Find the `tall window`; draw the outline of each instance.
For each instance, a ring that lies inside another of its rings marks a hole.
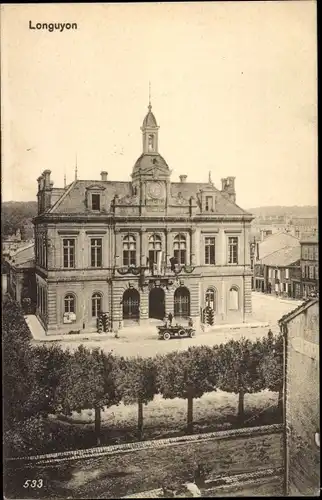
[[[75,313],[76,308],[75,305],[75,299],[74,295],[70,294],[67,294],[64,299],[64,309],[65,313]]]
[[[207,289],[205,297],[205,302],[206,306],[212,308],[210,309],[216,310],[216,293],[214,289]]]
[[[305,244],[302,248],[302,255],[304,260],[308,260],[308,248]]]
[[[205,240],[205,264],[210,264],[214,265],[215,263],[215,237],[206,237]]]
[[[314,260],[316,260],[317,262],[318,258],[318,247],[317,244],[314,248]]]
[[[213,211],[213,197],[211,196],[206,196],[205,210],[208,211]]]
[[[134,236],[132,235],[128,235],[123,238],[123,265],[126,266],[136,265],[136,240]]]
[[[74,268],[75,266],[75,240],[73,239],[63,239],[63,264],[64,268]]]
[[[285,269],[285,278],[288,279],[289,279],[289,269],[287,269],[289,268]]]
[[[229,310],[237,310],[239,309],[238,290],[236,287],[231,287],[229,293]]]
[[[313,246],[309,246],[308,251],[308,256],[309,260],[314,260],[314,248]]]
[[[174,239],[174,256],[177,262],[178,263],[184,265],[186,262],[186,237],[182,234],[178,234]]]
[[[238,237],[229,237],[228,240],[228,263],[231,264],[238,264]]]
[[[150,265],[157,264],[158,260],[158,253],[161,252],[162,248],[162,244],[161,237],[158,235],[154,234],[149,237],[149,263]]]
[[[315,277],[315,267],[313,266],[309,266],[309,277],[310,279],[314,279]]]
[[[99,211],[100,209],[100,195],[98,194],[92,194],[92,210]]]
[[[102,298],[101,294],[97,293],[94,293],[92,296],[92,317],[97,317],[102,311]]]
[[[102,267],[102,239],[100,238],[92,238],[91,241],[91,267]]]

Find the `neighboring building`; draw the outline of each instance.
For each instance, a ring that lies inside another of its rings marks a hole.
[[[306,302],[293,311],[282,318],[279,322],[285,341],[285,365],[284,378],[285,382],[284,401],[284,417],[286,437],[285,483],[286,487],[285,496],[320,496],[320,418],[319,336],[319,302],[316,298]]]
[[[301,247],[301,260],[302,282],[302,293],[304,297],[308,297],[310,293],[318,292],[319,288],[319,262],[318,235],[307,236],[300,241]]]
[[[318,217],[293,217],[290,222],[290,225],[293,227],[294,235],[300,239],[306,236],[313,235],[317,233],[318,229]]]
[[[162,318],[171,311],[177,321],[190,316],[197,326],[207,305],[214,310],[217,323],[230,323],[246,321],[251,314],[251,277],[249,243],[250,224],[253,216],[236,205],[235,177],[222,178],[222,190],[216,189],[210,178],[206,183],[189,183],[186,175],[180,175],[180,182],[171,182],[171,172],[158,147],[158,126],[150,105],[142,126],[143,151],[133,167],[131,182],[109,181],[106,172],[102,172],[100,180],[76,180],[68,187],[60,189],[54,188],[50,176],[51,172],[46,169],[38,181],[38,216],[34,219],[35,231],[37,298],[37,315],[48,333],[81,329],[96,330],[97,317],[103,312],[109,313],[113,328],[125,327],[134,321],[143,323],[152,318]]]
[[[8,269],[7,282],[7,291],[16,301],[23,305],[24,303],[24,299],[30,299],[30,310],[32,311],[36,303],[36,285],[35,270],[34,247],[34,243],[31,243],[19,249],[15,253],[11,254],[7,260]]]
[[[295,297],[295,292],[293,286],[292,278],[300,268],[301,247],[297,246],[295,247],[287,247],[277,251],[263,258],[261,264],[264,269],[264,282],[265,290],[269,293],[275,293],[279,295],[282,294],[288,297]]]
[[[261,242],[256,242],[256,250],[255,252],[256,258],[254,262],[254,287],[256,291],[283,294],[290,297],[294,297],[293,285],[292,278],[299,272],[300,264],[300,259],[301,253],[299,240],[291,235],[286,233],[279,233],[273,235]]]

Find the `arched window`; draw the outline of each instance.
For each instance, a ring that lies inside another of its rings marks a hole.
[[[129,234],[123,238],[123,265],[126,266],[136,265],[136,240],[134,236]]]
[[[186,237],[182,234],[178,234],[174,239],[174,256],[178,264],[180,264],[184,265],[186,262]]]
[[[98,317],[99,315],[102,311],[102,295],[99,293],[97,292],[92,295],[92,317]]]
[[[181,286],[175,290],[174,295],[174,316],[177,318],[186,318],[190,316],[190,294],[189,290],[185,287]]]
[[[214,289],[210,288],[208,289],[207,290],[205,296],[205,303],[206,307],[210,307],[211,309],[216,310],[216,292]]]
[[[149,245],[149,266],[153,268],[153,265],[158,263],[159,260],[161,256],[162,245],[162,241],[160,236],[156,234],[152,234],[149,238],[148,247]]]
[[[229,310],[238,310],[239,308],[239,293],[237,287],[234,287],[234,286],[230,288],[229,295]]]
[[[75,313],[76,307],[76,303],[74,295],[70,294],[67,294],[64,299],[64,312],[67,313]]]
[[[149,152],[152,151],[154,151],[154,136],[153,134],[149,134],[148,139],[148,148]]]

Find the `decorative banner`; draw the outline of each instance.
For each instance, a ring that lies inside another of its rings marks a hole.
[[[120,267],[122,268],[117,268],[117,272],[122,275],[124,275],[128,273],[129,272],[129,268],[127,267]]]
[[[129,272],[133,274],[134,275],[139,275],[140,273],[140,268],[134,267],[130,267],[129,270]]]
[[[291,340],[291,344],[295,351],[296,351],[304,355],[313,359],[318,360],[319,358],[319,346],[300,337],[296,337],[292,339]]]
[[[184,272],[188,273],[192,273],[194,271],[194,267],[190,265],[186,265],[184,268]]]

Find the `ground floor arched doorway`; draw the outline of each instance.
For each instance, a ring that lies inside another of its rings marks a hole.
[[[124,292],[122,301],[123,307],[123,320],[138,320],[140,315],[140,296],[139,292],[135,289],[128,289]]]
[[[159,319],[163,319],[165,316],[165,293],[163,289],[159,287],[155,287],[150,290],[149,297],[149,318]]]
[[[174,316],[180,318],[186,318],[190,316],[190,293],[187,287],[180,287],[178,288],[177,288],[174,294]]]

